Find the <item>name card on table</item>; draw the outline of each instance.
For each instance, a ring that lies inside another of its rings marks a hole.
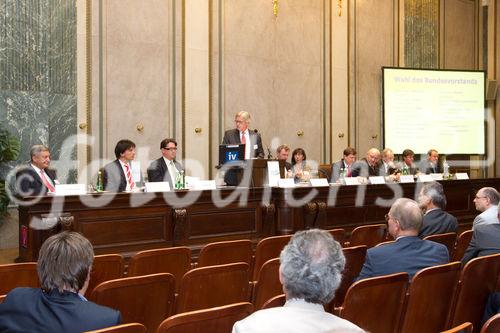
[[[189,189],[193,189],[196,188],[197,184],[200,180],[200,178],[198,177],[189,176],[185,176],[184,181],[185,179],[185,188]]]
[[[418,179],[419,182],[430,182],[434,181],[433,177],[429,174],[430,175],[424,174],[420,174],[422,175],[419,175],[417,179]]]
[[[144,191],[147,192],[165,192],[170,191],[170,186],[169,182],[147,182],[143,185],[145,185]]]
[[[454,177],[457,180],[468,180],[469,178],[468,174],[466,173],[456,173]]]
[[[193,189],[196,190],[215,190],[216,188],[216,181],[214,180],[199,180],[195,185]]]
[[[384,176],[373,176],[369,177],[370,184],[385,184],[385,180]]]
[[[279,187],[284,188],[288,188],[295,187],[295,183],[293,178],[282,178],[284,179],[279,179],[278,184]]]
[[[279,181],[280,177],[279,162],[277,161],[269,161],[267,162],[268,182],[268,186],[278,186]]]
[[[400,175],[400,179],[399,182],[402,183],[414,183],[414,176],[412,175]]]
[[[80,195],[87,194],[87,189],[86,184],[56,184],[55,187],[55,195],[59,195],[63,196],[68,195]]]
[[[327,187],[329,186],[328,179],[324,178],[311,178],[310,181],[311,185],[315,187]]]
[[[434,181],[442,181],[443,179],[443,174],[441,173],[432,173],[434,174],[430,174],[430,175]]]
[[[359,185],[361,184],[358,178],[359,177],[345,177],[344,180],[345,181],[345,185]]]

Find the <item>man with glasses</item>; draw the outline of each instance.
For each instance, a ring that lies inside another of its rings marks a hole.
[[[409,274],[410,278],[418,271],[424,268],[448,263],[449,259],[448,251],[445,245],[430,241],[421,239],[417,236],[422,225],[422,213],[417,203],[413,200],[405,198],[400,198],[395,201],[386,217],[388,225],[388,232],[394,237],[395,242],[371,248],[367,252],[364,265],[357,279],[361,279],[379,276],[401,272],[405,272]]]
[[[474,226],[472,238],[466,251],[462,259],[463,264],[474,258],[493,254],[500,253],[500,223],[499,221],[500,217],[498,204],[498,191],[497,194],[497,204],[495,206],[497,214],[496,218],[496,222],[492,219],[486,222],[482,221]],[[478,193],[474,201],[477,207],[479,200],[489,200],[480,196],[481,191],[485,189],[494,190],[493,188],[482,188]]]
[[[161,141],[160,148],[163,157],[161,157],[151,163],[147,170],[148,178],[148,182],[169,182],[170,188],[174,188],[175,181],[178,173],[184,170],[182,166],[176,159],[177,149],[177,143],[175,139],[171,138],[167,138]]]
[[[494,224],[499,222],[498,217],[497,218],[498,213],[499,195],[498,191],[494,188],[490,187],[484,187],[479,190],[476,195],[473,201],[477,210],[481,212],[473,221],[473,229],[475,229],[478,225],[483,224]]]

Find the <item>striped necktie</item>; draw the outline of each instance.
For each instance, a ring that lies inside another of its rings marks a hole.
[[[131,192],[135,187],[135,182],[133,180],[130,167],[128,163],[126,163],[125,166],[127,182],[129,184]]]

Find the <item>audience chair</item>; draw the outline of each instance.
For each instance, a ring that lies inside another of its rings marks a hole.
[[[349,242],[345,245],[351,246],[365,245],[369,248],[373,247],[379,243],[386,241],[386,232],[387,228],[386,224],[376,224],[374,225],[368,225],[356,227],[352,232]]]
[[[266,309],[274,307],[279,307],[283,306],[286,302],[286,295],[284,294],[280,294],[282,295],[275,296],[267,301],[262,305],[261,309]]]
[[[8,295],[0,295],[0,303],[2,303],[6,297]]]
[[[6,294],[16,287],[32,287],[36,288],[40,287],[37,271],[37,262],[27,262],[29,263],[24,263],[6,264],[0,265],[0,295]]]
[[[231,332],[233,325],[238,321],[245,318],[253,312],[253,307],[251,303],[244,302],[208,309],[200,310],[183,313],[172,316],[162,322],[156,333],[216,333]]]
[[[454,262],[452,263],[426,268],[419,271],[415,274],[410,283],[408,293],[406,305],[406,310],[402,324],[401,332],[408,333],[435,332],[439,332],[447,328],[447,320],[449,316],[460,273],[461,262]]]
[[[461,261],[469,245],[473,232],[472,230],[468,230],[463,232],[459,235],[453,253],[452,261]]]
[[[472,323],[468,322],[464,323],[455,327],[448,329],[450,330],[443,331],[440,333],[472,333],[473,331],[473,327]]]
[[[105,282],[96,287],[90,296],[90,300],[102,305],[117,309],[121,312],[123,323],[130,323],[137,322],[146,326],[148,332],[155,332],[160,323],[172,313],[174,301],[175,280],[173,275],[168,273],[160,273],[149,275],[117,279]]]
[[[191,270],[184,275],[181,281],[179,292],[176,302],[176,314],[191,311],[226,305],[234,303],[247,302],[249,298],[249,280],[248,282],[249,266],[247,263],[235,263],[225,265],[201,267]]]
[[[395,240],[390,240],[386,241],[379,243],[374,246],[375,247],[384,246],[382,245],[390,244],[395,242]]]
[[[139,323],[131,323],[129,324],[124,324],[110,327],[102,329],[85,332],[88,333],[146,333],[146,327],[143,325]]]
[[[337,242],[339,242],[342,247],[346,239],[345,229],[341,228],[336,228],[338,229],[333,229],[327,230]]]
[[[261,268],[264,263],[269,260],[279,257],[282,249],[287,245],[292,235],[286,235],[282,236],[267,237],[259,241],[256,247],[255,254],[255,259],[253,271],[252,280],[256,281]]]
[[[449,232],[451,233],[437,234],[431,235],[424,237],[424,240],[428,240],[443,244],[447,247],[449,255],[449,258],[452,258],[452,256],[455,244],[457,238],[457,234],[454,232]]]
[[[343,248],[343,253],[346,259],[346,263],[344,269],[342,273],[342,279],[339,287],[335,293],[334,298],[330,304],[329,308],[333,311],[334,307],[340,307],[344,301],[345,295],[347,291],[359,274],[361,270],[364,263],[367,250],[367,247],[363,245],[353,247]]]
[[[252,299],[255,309],[261,309],[262,305],[268,300],[273,297],[279,295],[283,293],[283,288],[281,283],[279,279],[279,273],[280,259],[276,258],[267,261],[262,267],[260,271],[258,276],[258,280],[254,282],[253,296]]]
[[[500,273],[500,254],[494,254],[473,259],[468,262],[462,270],[452,318],[449,326],[456,326],[465,322],[471,322],[474,327],[474,332],[480,332],[480,325],[486,302],[489,294],[495,291]]]
[[[185,273],[191,269],[191,250],[187,247],[172,247],[168,248],[164,248],[141,251],[136,253],[130,260],[128,271],[128,277],[162,273],[170,273],[175,277],[176,285],[176,291],[178,291],[180,281]]]
[[[202,267],[240,262],[245,262],[251,266],[253,253],[252,244],[251,240],[238,240],[234,241],[226,241],[211,243],[204,246],[201,250],[198,259],[198,267]]]
[[[500,332],[500,313],[492,317],[488,320],[486,321],[481,330],[480,333],[496,333]]]
[[[120,278],[123,276],[124,268],[124,260],[122,256],[118,254],[107,254],[105,255],[98,255],[94,257],[90,278],[89,285],[85,294],[85,297],[89,297],[96,286],[103,282],[111,280]]]
[[[340,317],[352,322],[368,332],[375,333],[397,333],[402,315],[404,306],[404,302],[408,284],[408,273],[398,273],[377,277],[364,279],[356,282],[351,286],[347,292],[343,305],[339,310]]]

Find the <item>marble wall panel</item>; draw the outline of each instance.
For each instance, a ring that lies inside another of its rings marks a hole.
[[[75,155],[67,149],[68,156],[61,156],[61,148],[66,139],[76,133],[76,7],[74,1],[52,0],[32,0],[22,1],[9,0],[0,2],[0,29],[3,33],[0,37],[0,118],[7,127],[20,138],[22,149],[19,161],[29,160],[29,148],[34,144],[46,144],[51,148],[53,159],[73,159]],[[60,171],[64,174],[69,174],[71,166],[67,165]],[[62,181],[75,181],[73,176]]]

